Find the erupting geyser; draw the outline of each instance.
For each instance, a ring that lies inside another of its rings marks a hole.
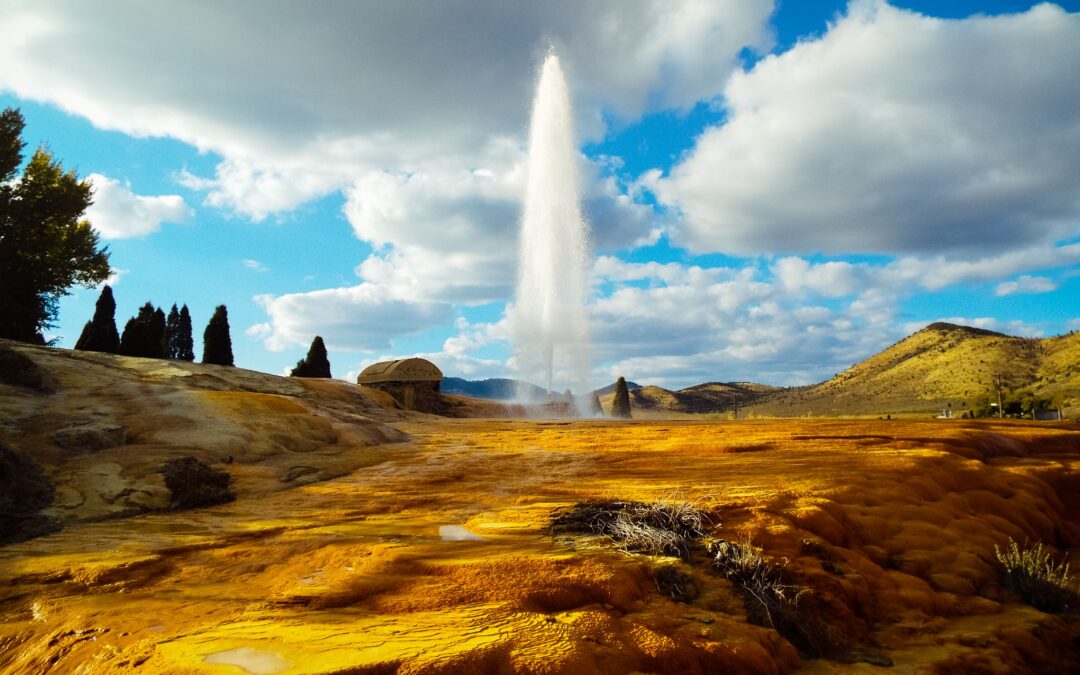
[[[513,317],[514,348],[521,380],[542,383],[551,393],[557,378],[559,384],[569,386],[579,396],[589,391],[589,352],[586,308],[586,288],[587,226],[582,216],[578,191],[577,166],[578,158],[573,136],[570,97],[558,57],[550,52],[544,61],[533,104],[529,142],[527,186],[521,228],[519,270],[516,301]]]

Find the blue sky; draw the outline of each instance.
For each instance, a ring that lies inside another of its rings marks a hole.
[[[132,6],[108,1],[90,10],[66,3],[13,2],[0,5],[0,104],[23,110],[29,147],[42,144],[95,185],[98,201],[89,215],[111,251],[119,327],[143,302],[188,304],[199,333],[217,304],[228,305],[237,365],[279,374],[293,365],[316,333],[326,338],[335,376],[350,377],[367,364],[390,356],[426,355],[448,374],[474,378],[514,375],[505,310],[512,298],[529,101],[539,58],[554,44],[568,74],[582,153],[580,181],[595,248],[590,314],[596,386],[620,376],[675,388],[713,379],[798,384],[820,381],[932,321],[944,319],[1025,335],[1052,335],[1080,327],[1080,87],[1080,3],[982,2],[681,2],[543,3],[531,8],[477,0],[444,7],[321,2],[316,10],[289,2]],[[69,348],[92,311],[97,289],[76,289],[62,303],[54,335]]]

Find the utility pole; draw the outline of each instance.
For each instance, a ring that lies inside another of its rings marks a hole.
[[[999,373],[994,375],[996,385],[998,402],[998,415],[999,419],[1003,417],[1002,396],[1002,377]]]

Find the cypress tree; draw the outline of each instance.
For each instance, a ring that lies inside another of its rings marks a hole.
[[[88,350],[87,346],[91,339],[93,331],[93,320],[91,319],[85,323],[78,339],[74,347],[75,350]]]
[[[616,383],[612,405],[611,417],[628,419],[632,417],[630,406],[629,394],[625,378],[620,376]]]
[[[227,309],[225,305],[218,305],[204,332],[203,363],[230,366],[234,365]]]
[[[589,403],[589,413],[595,416],[603,417],[604,413],[597,392],[594,390],[591,394],[591,399]]]
[[[153,311],[152,305],[148,302],[140,308],[136,316],[129,319],[125,324],[118,349],[118,353],[128,356],[141,356],[140,348]]]
[[[115,310],[116,306],[111,287],[105,284],[97,301],[93,317],[86,325],[74,349],[109,353],[118,353],[120,340],[115,321]]]
[[[177,341],[177,360],[194,361],[193,342],[193,333],[191,317],[188,308],[185,303],[180,310],[179,317]]]
[[[167,319],[162,309],[156,308],[152,315],[145,348],[148,355],[154,358],[168,358],[167,337]]]
[[[305,358],[300,360],[290,374],[292,376],[301,377],[331,378],[331,370],[326,348],[323,339],[317,335],[313,340]]]
[[[179,346],[180,316],[177,306],[174,302],[166,320],[166,358],[174,360],[179,359]]]
[[[164,348],[163,344],[165,319],[164,314],[160,309],[155,309],[151,302],[146,302],[139,310],[138,314],[127,322],[120,340],[118,352],[123,355],[153,358],[164,358]]]

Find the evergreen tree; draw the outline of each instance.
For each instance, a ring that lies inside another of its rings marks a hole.
[[[88,350],[87,346],[90,342],[93,331],[93,319],[86,322],[74,347],[75,350]]]
[[[88,181],[80,181],[73,171],[66,172],[43,147],[37,150],[19,175],[25,145],[21,137],[26,122],[17,109],[8,108],[0,112],[0,337],[43,344],[43,332],[54,324],[59,300],[74,285],[93,286],[105,280],[110,274],[108,250],[99,246],[98,235],[83,215],[92,202],[92,189]]]
[[[289,375],[299,377],[331,378],[331,370],[326,348],[323,339],[317,335],[312,342],[305,358],[300,360]]]
[[[624,377],[619,377],[616,383],[612,405],[611,417],[622,418],[628,419],[632,417],[631,412],[628,388]]]
[[[147,302],[139,309],[138,314],[127,321],[121,337],[118,351],[121,355],[155,358],[161,358],[162,354],[160,343],[155,345],[154,325],[155,309],[151,302]]]
[[[167,319],[162,309],[156,308],[153,313],[151,319],[149,332],[147,337],[146,348],[147,354],[153,358],[168,358],[167,353]]]
[[[594,416],[602,417],[604,413],[602,407],[599,397],[595,389],[591,394],[591,399],[589,403],[589,413]]]
[[[176,304],[174,303],[171,308],[166,320],[165,342],[166,344],[166,358],[173,360],[179,359],[180,315]]]
[[[188,308],[185,303],[180,310],[177,339],[177,360],[194,361],[193,342],[193,333],[191,317]]]
[[[120,340],[115,321],[115,311],[116,305],[111,287],[105,284],[97,301],[93,317],[86,325],[74,349],[109,353],[117,353]]]
[[[230,366],[234,365],[227,309],[225,305],[218,305],[204,332],[203,363]]]

